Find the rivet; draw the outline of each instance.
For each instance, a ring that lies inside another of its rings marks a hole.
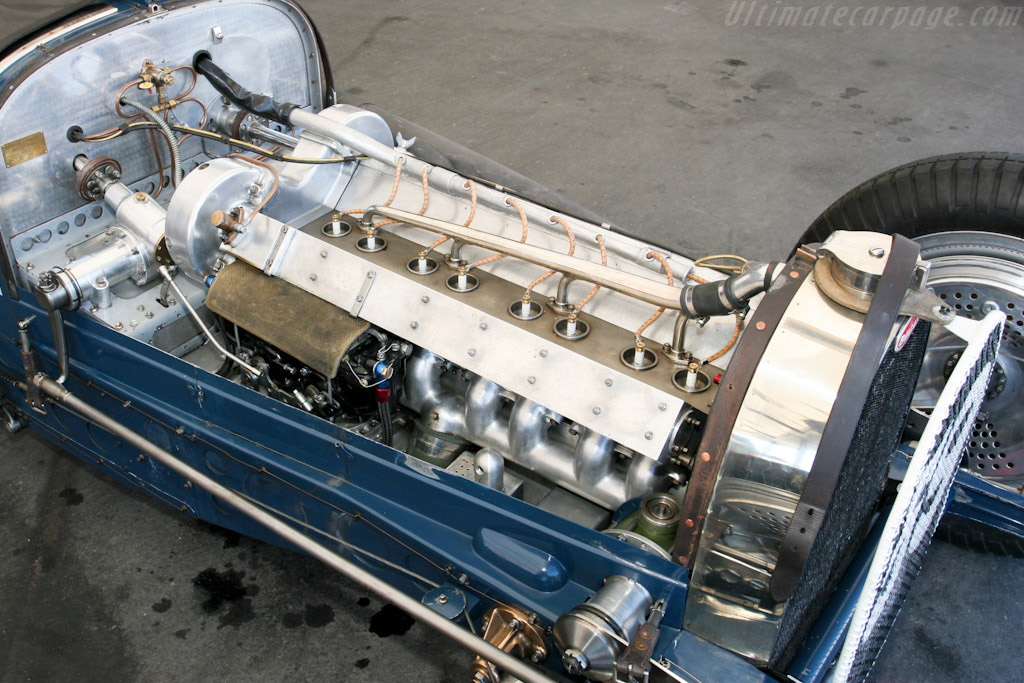
[[[548,352],[546,349],[542,349],[539,351],[539,355],[543,358],[548,356]]]
[[[684,523],[688,528],[692,528],[694,525],[694,521],[691,519],[686,519]]]
[[[663,402],[664,403],[659,403],[658,406],[659,411],[666,411],[667,409],[667,404]]]
[[[762,331],[766,329],[766,323],[763,321],[759,321],[755,324],[755,328],[759,331]]]
[[[476,355],[476,351],[474,348],[470,348],[467,352],[470,357],[471,355],[471,357]]]
[[[609,387],[613,385],[613,381],[611,378],[607,378],[604,382],[606,386],[610,386]]]
[[[877,258],[881,258],[885,256],[886,252],[885,248],[877,247],[872,247],[868,252],[872,257]]]
[[[535,384],[536,380],[537,379],[533,376],[531,376],[527,378],[527,382],[532,385],[533,384]]]
[[[315,282],[317,279],[317,278],[316,274],[310,274],[310,280]]]
[[[789,275],[790,277],[795,279],[799,277],[799,272],[795,270],[791,271],[790,271]]]
[[[479,326],[480,329],[483,330],[487,330],[488,328],[487,324],[485,322],[481,322]]]
[[[418,323],[416,321],[412,321],[411,323],[410,321],[410,328],[415,329],[419,328],[418,327]]]
[[[644,437],[647,440],[652,440],[654,435],[652,431],[649,431],[645,432]]]
[[[709,462],[711,458],[710,453],[706,451],[701,453],[700,457],[703,462]]]
[[[601,412],[601,408],[596,406],[594,407],[593,407],[592,411],[594,415],[599,415]]]
[[[327,252],[326,250],[322,250],[319,255],[323,258],[327,258]]]
[[[429,296],[424,295],[424,296],[421,297],[421,302],[425,304],[429,302]]]

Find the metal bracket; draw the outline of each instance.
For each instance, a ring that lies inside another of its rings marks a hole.
[[[503,651],[537,663],[543,662],[550,652],[544,630],[538,625],[536,615],[512,606],[501,605],[490,608],[483,618],[484,632],[483,639]],[[477,655],[472,662],[470,667],[473,683],[499,683],[503,678],[497,667],[491,662]]]
[[[639,627],[622,656],[615,663],[615,683],[648,683],[651,665],[650,659],[660,634],[659,627],[665,612],[665,603],[663,599],[659,599],[653,606],[647,621]]]
[[[366,277],[361,286],[349,311],[352,316],[357,318],[366,300],[369,291],[376,278],[376,272],[371,270],[366,273]]]
[[[170,280],[166,280],[162,283],[160,293],[156,301],[163,306],[168,308],[177,304],[177,301],[170,294]]]
[[[294,233],[286,224],[281,228],[270,250],[266,261],[262,269],[266,274],[271,276],[276,275],[277,270],[271,267],[277,262],[279,267],[278,256],[285,250],[285,246],[291,241],[290,239]]]
[[[39,374],[28,333],[31,324],[36,316],[30,316],[18,323],[22,360],[26,378],[26,394],[27,402],[34,411],[42,414],[46,414],[45,406],[39,386],[35,383],[35,377]]]
[[[864,284],[856,287],[842,281],[834,272],[836,260],[842,262],[840,254],[847,252],[834,252],[828,249],[826,243],[825,247],[819,250],[820,257],[814,267],[814,277],[820,289],[831,299],[842,306],[861,313],[867,313],[874,297],[877,283],[866,274]],[[919,259],[914,268],[914,272],[899,309],[900,315],[917,317],[930,322],[947,325],[956,317],[955,311],[937,296],[927,286],[927,280],[930,270],[930,263]],[[880,249],[879,259],[886,255],[886,250]],[[879,265],[885,262],[880,260]]]

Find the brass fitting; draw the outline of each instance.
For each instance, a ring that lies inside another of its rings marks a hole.
[[[502,605],[493,607],[485,614],[483,621],[484,628],[483,639],[505,652],[538,663],[547,658],[549,650],[544,632],[538,625],[536,615],[524,611],[515,607]],[[472,662],[470,667],[474,683],[500,683],[501,678],[500,673],[492,663],[478,656]]]

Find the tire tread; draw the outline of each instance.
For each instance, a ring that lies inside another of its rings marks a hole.
[[[810,225],[799,244],[821,241],[836,230],[871,230],[900,233],[912,237],[952,229],[966,220],[977,222],[979,216],[986,217],[989,231],[1024,237],[1024,155],[1004,152],[973,152],[938,156],[912,162],[887,171],[861,184],[835,201]]]

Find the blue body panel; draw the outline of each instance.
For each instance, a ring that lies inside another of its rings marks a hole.
[[[607,575],[620,574],[637,580],[668,605],[658,652],[671,659],[695,657],[703,647],[718,672],[725,661],[735,666],[735,679],[763,675],[743,660],[701,640],[679,634],[689,572],[683,567],[463,478],[451,474],[196,367],[75,313],[65,318],[72,373],[65,385],[75,394],[182,459],[257,502],[317,540],[365,566],[416,598],[440,584],[461,584],[478,616],[494,599],[534,611],[545,626],[593,594]],[[30,416],[31,426],[83,460],[193,516],[265,541],[282,544],[279,539],[156,462],[60,406],[49,405],[44,416],[30,410],[20,391],[7,387],[8,398]],[[29,292],[22,291],[20,301],[0,298],[0,365],[15,376],[24,374],[14,334],[17,321],[35,315],[29,334],[42,371],[56,375],[48,320]]]
[[[963,469],[958,469],[948,498],[945,515],[960,518],[995,529],[1020,538],[1024,538],[1024,496]],[[913,451],[909,446],[903,445],[899,449],[889,474],[890,479],[901,481],[904,477]]]

